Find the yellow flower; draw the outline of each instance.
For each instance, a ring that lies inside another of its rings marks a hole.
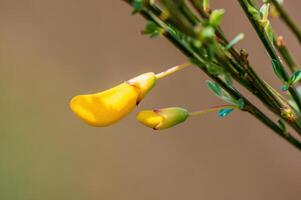
[[[154,129],[155,130],[160,130],[169,128],[174,126],[185,121],[188,117],[189,116],[189,112],[185,109],[177,107],[172,107],[168,108],[151,110],[148,110],[140,111],[137,116],[137,120],[147,126]]]
[[[77,116],[90,125],[95,126],[101,127],[110,125],[118,121],[124,117],[132,111],[135,107],[145,96],[152,88],[155,84],[157,79],[154,73],[150,72],[151,73],[146,73],[136,77],[117,86],[108,90],[99,93],[82,95],[75,96],[70,102],[70,106],[72,110]]]

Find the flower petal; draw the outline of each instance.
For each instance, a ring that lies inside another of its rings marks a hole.
[[[110,125],[118,121],[132,111],[136,104],[139,95],[139,91],[136,87],[132,86],[127,83],[123,83],[115,87],[100,93],[84,95],[80,95],[73,98],[70,103],[70,106],[74,113],[83,120],[90,125],[99,127],[106,126]]]
[[[158,129],[157,128],[164,120],[164,118],[152,110],[146,110],[144,111],[140,111],[137,116],[137,120],[147,126],[154,129]]]

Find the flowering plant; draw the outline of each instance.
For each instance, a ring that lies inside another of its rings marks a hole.
[[[254,0],[237,0],[256,32],[267,52],[271,63],[271,69],[282,84],[281,90],[277,90],[271,86],[256,73],[245,49],[237,50],[234,46],[245,37],[241,32],[232,40],[227,39],[220,25],[225,12],[221,9],[212,10],[207,0],[122,0],[133,7],[133,14],[139,13],[148,21],[142,33],[154,37],[165,37],[187,56],[187,62],[157,74],[152,72],[142,74],[104,92],[75,96],[70,103],[71,108],[76,115],[90,125],[102,127],[110,125],[122,119],[135,108],[158,82],[158,80],[190,66],[196,66],[213,80],[207,82],[208,88],[219,98],[227,103],[223,105],[219,105],[203,110],[190,112],[184,108],[174,107],[140,111],[137,116],[137,120],[147,126],[157,130],[169,128],[183,122],[190,117],[197,116],[217,110],[219,117],[225,117],[235,110],[248,112],[292,145],[301,150],[301,143],[298,138],[301,134],[301,98],[297,85],[301,77],[301,72],[294,58],[285,44],[284,37],[276,34],[268,17],[279,17],[292,31],[301,44],[301,31],[285,10],[282,1],[276,0],[264,0],[259,4]],[[240,84],[256,97],[271,111],[280,119],[276,122],[254,104],[241,92],[237,88],[236,84]],[[290,126],[292,133],[285,126]]]

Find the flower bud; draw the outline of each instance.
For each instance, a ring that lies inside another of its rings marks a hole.
[[[147,126],[154,129],[155,130],[160,130],[169,128],[174,126],[180,123],[185,121],[188,117],[190,113],[186,110],[182,108],[178,107],[171,107],[169,108],[158,109],[152,110],[148,110],[140,111],[137,116],[137,120]]]
[[[135,107],[153,87],[156,81],[155,73],[147,73],[136,77],[130,80],[105,91],[99,93],[82,95],[75,96],[70,102],[70,106],[72,110],[75,114],[89,125],[101,127],[110,125],[118,121],[124,117],[132,111]]]

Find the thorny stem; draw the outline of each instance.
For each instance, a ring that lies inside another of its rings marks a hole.
[[[300,44],[301,42],[301,31],[297,24],[291,18],[283,7],[277,0],[270,0],[277,10],[280,15],[281,18],[291,30],[295,35],[299,41]]]
[[[189,58],[194,60],[194,64],[195,64],[206,74],[223,88],[231,95],[237,99],[242,99],[244,102],[244,107],[240,110],[249,112],[251,114],[263,123],[270,128],[281,137],[286,140],[298,149],[301,150],[301,143],[290,134],[283,130],[279,125],[274,122],[247,99],[232,86],[230,86],[224,82],[224,80],[217,76],[210,73],[206,67],[206,65],[201,57],[183,41],[176,35],[174,30],[172,30],[172,27],[166,25],[160,18],[156,16],[158,9],[149,7],[147,7],[140,12],[146,19],[152,21],[164,30],[163,35],[169,40],[180,50]],[[233,54],[235,55],[235,59],[241,59],[240,55],[233,49]],[[221,38],[224,38],[224,43],[228,44],[228,42],[221,32]],[[131,4],[132,0],[122,0]]]

